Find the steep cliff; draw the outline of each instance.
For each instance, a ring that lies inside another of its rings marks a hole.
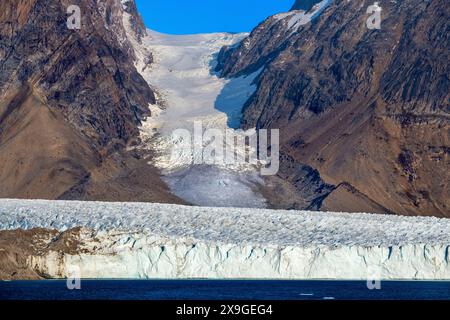
[[[325,195],[305,202],[303,208],[315,203],[323,210],[368,211],[409,215],[450,216],[450,168],[449,149],[450,112],[449,49],[449,8],[444,0],[430,1],[411,0],[379,2],[382,9],[381,29],[369,29],[366,25],[368,4],[357,1],[332,1],[324,0],[314,5],[308,13],[296,10],[272,16],[262,23],[239,46],[223,48],[220,54],[218,69],[223,76],[230,77],[249,73],[264,66],[264,70],[258,80],[258,89],[246,106],[242,123],[242,127],[281,128],[282,151],[299,166],[317,170],[322,186],[331,185]],[[297,192],[297,206],[303,202],[305,188],[311,189],[299,180],[294,188]],[[281,176],[292,176],[292,170],[281,172]]]

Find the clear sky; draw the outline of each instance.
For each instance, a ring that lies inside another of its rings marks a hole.
[[[148,28],[152,29],[159,32],[173,34],[184,34],[218,32],[248,32],[270,15],[281,12],[288,11],[292,6],[295,0],[136,0],[137,5],[142,16]]]

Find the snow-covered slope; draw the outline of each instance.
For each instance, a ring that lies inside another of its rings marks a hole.
[[[247,34],[231,34],[225,33],[190,35],[167,35],[148,30],[142,44],[132,41],[138,56],[137,66],[143,76],[158,95],[158,104],[150,106],[153,115],[142,124],[141,135],[148,149],[156,153],[151,162],[161,169],[166,181],[176,195],[196,205],[222,206],[265,207],[265,200],[257,190],[262,181],[259,177],[253,165],[222,165],[192,164],[206,145],[197,145],[194,150],[181,148],[184,142],[172,136],[173,130],[186,129],[193,134],[194,122],[201,123],[203,130],[210,128],[218,129],[225,134],[227,130],[233,130],[238,127],[243,105],[257,88],[253,83],[259,71],[251,75],[232,79],[222,79],[213,73],[217,54],[224,45],[231,45],[241,40]],[[149,66],[145,63],[150,51],[155,61]]]
[[[446,219],[357,214],[267,210],[263,209],[207,208],[160,204],[0,200],[0,229],[6,229],[42,227],[64,230],[76,227],[85,228],[79,239],[83,249],[79,254],[50,253],[30,258],[29,263],[41,272],[57,277],[67,276],[72,267],[79,267],[84,278],[260,278],[309,279],[313,278],[362,279],[377,277],[384,279],[450,279],[450,220]]]

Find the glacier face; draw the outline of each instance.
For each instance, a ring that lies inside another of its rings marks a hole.
[[[92,249],[98,242],[91,239],[84,242],[84,249],[90,248],[89,252],[73,255],[51,252],[43,256],[32,256],[27,263],[40,273],[49,275],[54,278],[62,278],[71,277],[73,270],[77,270],[80,278],[175,279],[193,279],[197,278],[220,279],[351,279],[359,280],[410,279],[450,279],[450,265],[448,259],[448,246],[436,245],[410,245],[399,247],[367,247],[355,246],[334,248],[318,246],[314,247],[277,246],[271,245],[266,246],[246,244],[221,244],[210,242],[195,241],[191,239],[174,239],[151,237],[140,234],[124,234],[119,235],[107,234],[101,236],[103,249]]]
[[[28,264],[40,272],[56,278],[69,276],[74,268],[78,268],[82,278],[193,278],[326,279],[450,279],[450,219],[377,215],[232,208],[210,208],[160,204],[138,203],[104,203],[100,202],[0,200],[0,229],[7,230],[39,227],[63,231],[77,227],[83,227],[79,237],[80,249],[76,255],[62,252],[48,252],[43,255],[29,257]]]

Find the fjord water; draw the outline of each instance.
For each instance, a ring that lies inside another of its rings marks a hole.
[[[44,280],[42,281],[22,281],[0,282],[0,300],[450,300],[450,281],[381,281],[381,289],[369,290],[366,281],[282,281],[258,280],[254,281],[246,280],[123,280],[81,280],[81,290],[68,290],[65,280]]]

